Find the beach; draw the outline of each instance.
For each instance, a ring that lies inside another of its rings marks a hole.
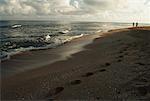
[[[7,68],[15,70],[15,69],[20,67],[20,70],[15,73],[10,73],[10,76],[1,78],[1,94],[2,100],[45,100],[43,101],[52,100],[112,100],[116,101],[125,100],[142,100],[146,101],[150,100],[150,41],[150,27],[139,27],[135,28],[128,28],[112,30],[104,33],[99,33],[75,39],[57,48],[45,50],[29,51],[13,56],[10,60],[5,61],[1,63],[2,68]],[[24,71],[24,68],[29,68],[29,70]]]

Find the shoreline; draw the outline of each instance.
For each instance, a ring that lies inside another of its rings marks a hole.
[[[6,79],[2,79],[2,98],[6,100],[5,95],[9,95],[7,99],[29,99],[27,100],[34,99],[34,100],[41,99],[39,100],[46,99],[65,99],[63,100],[70,99],[107,99],[105,98],[112,99],[136,99],[136,96],[132,94],[132,90],[133,91],[138,94],[138,98],[141,97],[144,99],[143,96],[140,95],[143,90],[148,93],[144,94],[145,99],[149,98],[148,91],[144,89],[150,85],[146,86],[149,82],[149,78],[147,78],[148,72],[146,67],[150,65],[148,61],[150,58],[146,56],[149,51],[147,48],[149,45],[148,40],[144,40],[148,34],[150,27],[146,28],[147,27],[142,27],[138,28],[129,28],[114,30],[108,32],[104,34],[101,38],[97,37],[94,38],[94,41],[84,46],[84,50],[76,52],[69,57],[64,60],[58,61],[43,67],[41,67],[31,71],[22,73]],[[143,75],[145,79],[148,83],[143,84],[141,90],[136,89],[136,85],[134,85],[136,79],[141,79],[140,75]],[[81,38],[73,41],[77,41],[81,42],[86,40]],[[143,54],[141,51],[141,47],[145,49]],[[144,70],[143,74],[139,74],[140,68],[143,72]],[[130,89],[130,91],[126,93],[126,89]],[[135,89],[132,89],[132,86],[135,86]],[[143,69],[139,67],[144,66]],[[145,59],[143,61],[139,59]]]
[[[78,37],[73,39],[72,40],[68,41],[65,42],[60,45],[56,46],[52,48],[50,47],[51,48],[47,47],[40,47],[36,49],[37,48],[33,49],[28,49],[28,48],[24,50],[26,51],[12,52],[12,53],[11,55],[10,53],[6,59],[5,58],[0,60],[2,61],[0,62],[4,62],[9,60],[10,59],[12,58],[10,57],[14,57],[20,54],[23,54],[25,52],[32,51],[36,51],[45,50],[54,49],[67,43],[71,42],[73,40],[83,37],[88,36],[92,36],[90,35],[86,35],[82,36],[81,37],[79,36],[80,37],[76,36]],[[98,32],[94,34],[101,33],[105,33],[117,30],[120,30],[118,29],[111,29],[105,32]],[[129,27],[129,29],[135,28],[133,27]],[[122,29],[127,29],[125,28],[119,28]],[[148,27],[150,26],[146,26],[144,28]],[[139,28],[141,27],[136,27]],[[142,26],[141,28],[143,28]]]
[[[8,54],[4,54],[3,58],[4,56],[4,58],[1,59],[1,62],[5,61],[9,61],[7,60],[11,59],[11,57],[24,53],[24,52],[33,51],[43,50],[54,49],[67,43],[73,40],[81,37],[85,36],[87,35],[81,35],[83,34],[76,36],[72,37],[66,41],[60,44],[55,46],[56,45],[52,46],[38,47],[34,48],[36,47],[33,47],[23,48],[23,50],[17,49],[15,49],[19,51],[16,51],[8,52]],[[5,53],[5,52],[4,51],[4,53]]]
[[[33,69],[33,70],[56,62],[58,61],[62,61],[67,59],[67,58],[71,57],[71,55],[79,52],[84,50],[84,46],[85,46],[92,43],[93,42],[95,38],[101,37],[102,34],[104,34],[104,32],[100,32],[102,33],[97,33],[88,35],[84,35],[84,36],[73,39],[72,40],[65,43],[59,46],[52,48],[42,49],[23,51],[16,54],[14,54],[8,59],[3,61],[2,59],[1,63],[3,67],[4,68],[8,68],[9,70],[9,67],[13,68],[14,61],[15,59],[16,63],[21,64],[19,60],[17,59],[21,59],[23,62],[27,62],[28,63],[26,64],[22,64],[26,66],[24,67],[25,69],[28,65],[29,66],[31,67],[27,67],[29,68],[29,71]],[[31,58],[28,59],[32,60],[36,59],[37,61],[38,59],[39,57],[40,60],[40,55],[44,60],[45,58],[44,59],[44,55],[46,57],[48,52],[52,52],[52,54],[50,54],[47,56],[52,58],[46,58],[46,59],[50,59],[50,61],[48,61],[42,64],[42,63],[37,64],[39,65],[30,65],[37,62],[41,62],[42,61],[38,61],[32,62],[33,61],[28,62],[29,61],[21,58],[19,57],[26,57],[27,60],[30,55],[31,55]],[[26,72],[26,70],[22,70],[21,73],[24,72]],[[38,57],[38,58],[37,58],[33,58],[37,56]],[[19,68],[21,67],[16,66]],[[7,75],[6,72],[5,74]],[[15,66],[14,68],[16,68]],[[28,73],[28,69],[27,70]],[[68,49],[65,49],[66,48]],[[17,60],[19,61],[16,61]],[[11,64],[8,64],[9,63]]]

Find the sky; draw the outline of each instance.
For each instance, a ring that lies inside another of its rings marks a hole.
[[[0,0],[0,19],[3,20],[57,20],[78,21],[89,21],[108,22],[132,22],[137,21],[139,22],[150,23],[150,0]]]

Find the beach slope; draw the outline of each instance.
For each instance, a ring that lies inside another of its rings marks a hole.
[[[95,39],[91,44],[85,46],[83,50],[70,56],[70,57],[64,60],[58,61],[39,68],[34,70],[15,75],[11,77],[2,79],[1,87],[2,87],[1,91],[2,99],[5,100],[54,100],[113,100],[150,100],[150,41],[149,43],[150,37],[150,27],[140,27],[138,28],[128,28],[124,29],[112,30],[104,34],[100,37]],[[46,51],[45,49],[41,51]]]

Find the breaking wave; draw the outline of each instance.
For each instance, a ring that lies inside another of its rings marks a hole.
[[[81,35],[72,36],[62,35],[56,36],[52,36],[48,35],[40,37],[35,38],[31,38],[27,40],[24,37],[22,40],[22,38],[15,40],[15,39],[14,37],[13,41],[9,41],[4,43],[3,45],[2,43],[2,51],[0,55],[0,59],[2,60],[6,60],[10,58],[13,55],[18,54],[25,51],[35,50],[39,50],[46,49],[54,48],[61,45],[66,43],[76,38],[82,37],[85,34],[79,34]]]
[[[2,60],[9,59],[12,55],[20,53],[20,52],[34,50],[45,49],[54,48],[59,46],[76,38],[83,37],[81,36],[97,33],[102,32],[106,32],[111,29],[130,26],[129,25],[129,24],[108,23],[94,22],[64,22],[46,21],[0,21],[0,26],[1,30],[0,30],[1,50],[0,59]]]

